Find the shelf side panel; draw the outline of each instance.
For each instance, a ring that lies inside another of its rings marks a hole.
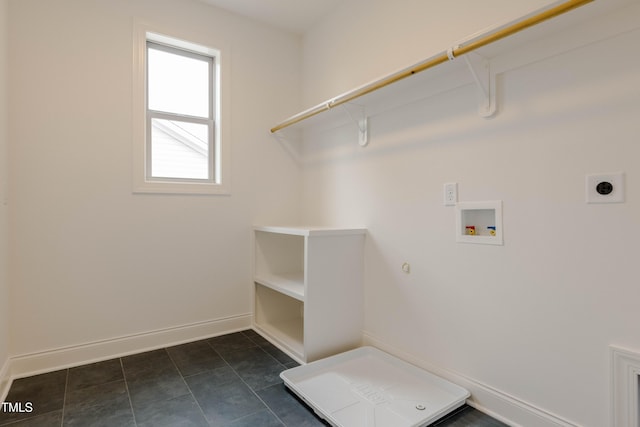
[[[346,235],[338,236],[309,238],[307,243],[306,278],[305,331],[305,347],[307,362],[354,348],[360,345],[362,338],[364,297],[363,292],[363,265],[364,235]]]

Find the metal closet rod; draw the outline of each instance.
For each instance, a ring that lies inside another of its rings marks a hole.
[[[509,36],[591,2],[595,0],[569,0],[564,3],[505,27],[480,37],[462,46],[456,46],[446,51],[413,66],[351,91],[295,115],[272,128],[271,134],[340,105],[344,104],[403,79],[449,61],[458,56],[471,52],[489,44]]]

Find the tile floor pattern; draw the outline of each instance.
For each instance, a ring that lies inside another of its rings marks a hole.
[[[34,410],[29,413],[0,412],[0,426],[23,427],[99,426],[110,427],[207,427],[211,426],[230,427],[300,427],[328,425],[286,389],[279,377],[280,372],[298,364],[251,329],[209,339],[16,380],[9,391],[6,402],[31,402]],[[440,427],[459,427],[466,426],[498,427],[505,425],[465,405],[444,419],[432,425]]]

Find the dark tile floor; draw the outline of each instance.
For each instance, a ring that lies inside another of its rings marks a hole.
[[[99,426],[112,427],[179,427],[198,426],[243,427],[298,427],[327,425],[285,388],[279,376],[281,371],[298,364],[251,329],[205,340],[39,375],[14,381],[6,401],[14,403],[21,402],[23,411],[32,406],[31,412],[11,412],[0,410],[0,426],[23,427]],[[489,427],[505,425],[467,406],[463,407],[433,425],[440,427],[480,426]]]

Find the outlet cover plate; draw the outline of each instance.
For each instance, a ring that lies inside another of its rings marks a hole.
[[[444,199],[443,201],[445,206],[455,206],[458,200],[457,189],[457,183],[444,183]]]
[[[613,173],[608,173],[587,175],[585,180],[586,184],[586,203],[623,203],[625,200],[624,173],[620,172]],[[608,187],[608,194],[602,194],[598,192],[599,184],[602,184],[606,187]],[[607,182],[610,186],[606,185]]]

